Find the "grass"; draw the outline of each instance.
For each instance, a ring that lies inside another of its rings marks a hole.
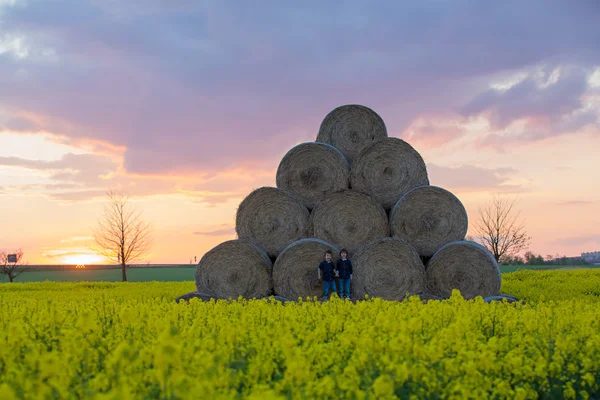
[[[79,281],[96,282],[117,282],[121,281],[121,269],[70,269],[61,271],[54,270],[50,271],[26,271],[16,278],[16,282],[41,282],[45,281],[64,282],[75,282]],[[127,274],[128,281],[135,282],[166,281],[193,281],[195,273],[195,265],[188,267],[152,268],[137,267],[128,269]],[[8,280],[5,276],[1,276],[0,282],[7,282]]]
[[[596,268],[600,267],[600,265],[501,265],[500,269],[502,273],[506,273],[518,271],[523,270],[556,270],[579,269]]]
[[[121,282],[121,269],[69,269],[60,271],[55,270],[43,271],[26,271],[17,278],[15,282],[42,282],[46,281],[61,282],[76,282],[80,281],[95,282]],[[127,274],[128,280],[132,282],[169,281],[193,281],[195,273],[195,264],[188,267],[143,268],[143,267],[129,268]],[[500,266],[501,273],[508,273],[523,270],[550,270],[565,269],[598,268],[599,266],[590,265],[572,266],[556,266],[540,265],[534,266],[524,265],[510,266]],[[8,279],[4,276],[0,276],[0,282],[8,282]]]

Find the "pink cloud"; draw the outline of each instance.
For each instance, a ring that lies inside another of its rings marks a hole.
[[[429,148],[441,146],[462,137],[469,132],[462,126],[464,119],[451,116],[444,118],[441,114],[440,116],[427,118],[425,117],[420,117],[413,121],[411,125],[404,131],[401,137],[411,143]]]
[[[430,182],[433,185],[449,189],[458,190],[465,192],[483,192],[487,191],[516,192],[527,190],[520,185],[509,184],[511,177],[515,176],[519,171],[512,168],[486,168],[470,165],[466,165],[455,167],[445,167],[432,164],[427,165]]]

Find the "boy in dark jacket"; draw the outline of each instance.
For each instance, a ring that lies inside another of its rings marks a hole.
[[[350,285],[352,277],[352,266],[351,261],[347,258],[348,254],[347,249],[342,249],[340,252],[340,258],[337,263],[337,269],[339,277],[339,285],[340,283],[339,295],[342,299],[345,298],[350,299]]]
[[[325,253],[324,260],[320,264],[318,268],[318,279],[321,280],[321,272],[323,273],[324,295],[325,300],[329,300],[329,293],[334,293],[337,291],[336,288],[335,278],[339,276],[335,265],[332,261],[332,253],[329,249]]]

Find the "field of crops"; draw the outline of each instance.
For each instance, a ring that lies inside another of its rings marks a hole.
[[[34,283],[0,285],[0,399],[10,398],[215,398],[254,398],[258,399],[293,398],[415,398],[597,398],[600,394],[600,270],[572,271],[522,271],[504,275],[503,291],[524,299],[527,304],[519,305],[465,301],[457,295],[450,300],[425,304],[415,299],[400,303],[372,300],[354,304],[337,300],[326,303],[307,302],[287,303],[252,301],[175,304],[174,297],[194,289],[193,282],[145,283]]]

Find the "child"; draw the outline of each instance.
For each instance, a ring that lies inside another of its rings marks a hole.
[[[324,257],[324,260],[320,264],[317,271],[319,281],[321,278],[321,270],[323,273],[324,295],[325,300],[329,300],[329,293],[334,293],[337,291],[336,288],[335,278],[339,276],[335,265],[332,261],[332,253],[330,250],[326,250]]]
[[[340,283],[339,295],[342,299],[345,298],[350,299],[350,285],[352,277],[352,266],[351,261],[347,258],[348,254],[347,249],[342,249],[340,252],[340,258],[337,263],[337,269],[339,277],[339,285]]]

